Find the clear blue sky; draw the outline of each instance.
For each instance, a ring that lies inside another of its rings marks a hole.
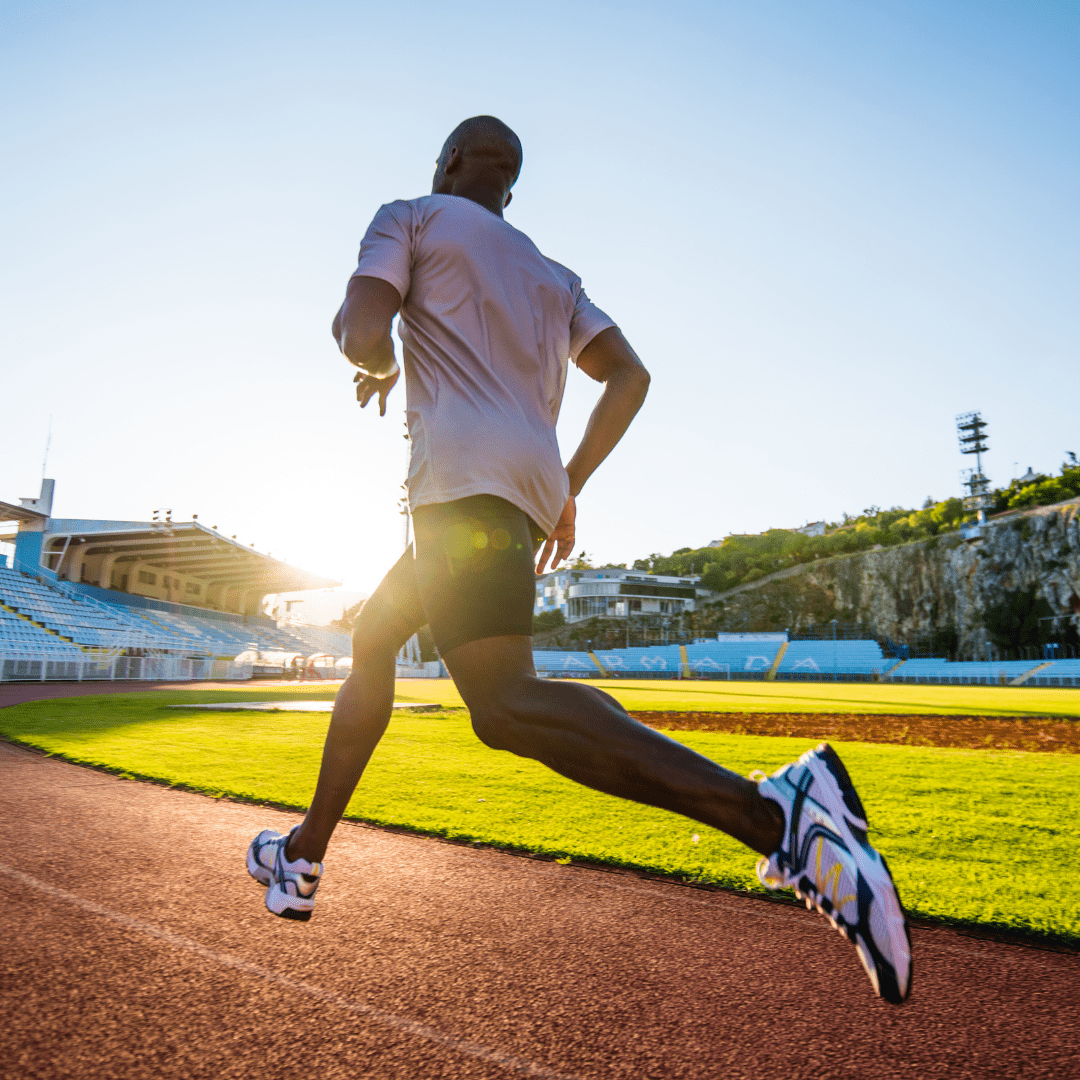
[[[356,588],[371,589],[402,548],[397,505],[406,456],[400,389],[385,420],[359,409],[328,329],[368,220],[381,202],[426,193],[441,140],[466,115],[495,112],[521,134],[526,162],[507,218],[581,275],[592,298],[618,321],[654,375],[652,394],[632,431],[579,500],[579,543],[598,558],[620,562],[741,532],[960,493],[953,414],[980,407],[991,424],[987,472],[998,483],[1027,468],[1055,471],[1067,450],[1080,451],[1080,169],[1080,4],[1069,2],[771,2],[362,4],[100,2],[0,5],[2,385],[0,499],[36,494],[49,414],[54,428],[48,473],[57,478],[57,515],[146,519],[163,505]],[[595,384],[572,372],[559,437],[569,458],[595,397]]]

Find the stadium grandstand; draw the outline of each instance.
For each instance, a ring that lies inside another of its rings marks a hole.
[[[285,665],[298,657],[334,660],[351,655],[350,635],[260,614],[266,594],[328,588],[340,584],[260,553],[198,522],[173,522],[170,517],[149,522],[52,518],[53,480],[45,480],[38,499],[23,499],[19,505],[0,501],[0,521],[17,530],[3,537],[14,541],[13,557],[0,560],[0,679],[135,678],[143,679],[248,678],[261,655],[271,653]]]

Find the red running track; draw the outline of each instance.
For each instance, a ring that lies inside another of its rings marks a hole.
[[[344,825],[332,845],[314,919],[305,925],[270,917],[242,864],[246,844],[260,827],[289,828],[297,816],[129,781],[0,744],[0,873],[8,903],[0,934],[0,1058],[5,1076],[24,1078],[372,1078],[409,1080],[526,1077],[547,1078],[907,1078],[1062,1077],[1079,1075],[1080,957],[967,938],[947,930],[914,929],[916,976],[912,1000],[899,1009],[875,1000],[853,950],[820,917],[794,907]]]

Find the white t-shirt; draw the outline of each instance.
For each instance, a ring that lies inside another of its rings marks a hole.
[[[550,535],[570,493],[555,434],[569,358],[575,359],[597,333],[616,324],[588,300],[577,275],[542,254],[527,236],[475,202],[458,196],[433,195],[381,206],[362,241],[356,276],[376,277],[393,285],[403,298],[398,330],[403,347],[408,426],[412,444],[408,489],[411,508],[482,494],[494,494],[518,506]]]

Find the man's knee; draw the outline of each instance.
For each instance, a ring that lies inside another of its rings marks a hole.
[[[352,637],[352,648],[354,664],[383,660],[395,656],[408,635],[404,620],[396,610],[378,601],[373,597],[363,608],[354,623]]]

